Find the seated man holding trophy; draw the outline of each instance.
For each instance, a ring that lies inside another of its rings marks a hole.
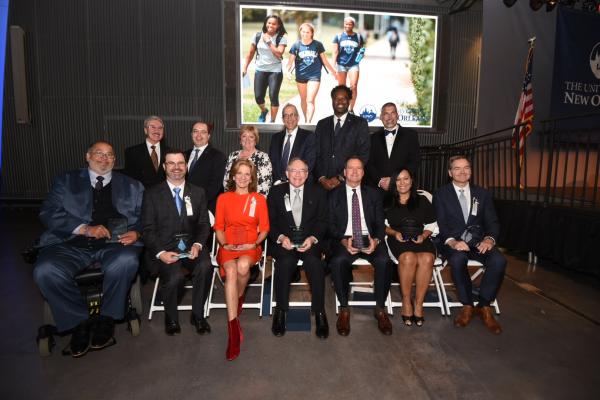
[[[374,315],[378,322],[378,328],[383,335],[392,335],[392,326],[385,308],[385,304],[391,284],[391,271],[387,249],[383,242],[385,233],[384,214],[381,197],[375,188],[361,184],[365,173],[363,161],[356,156],[352,156],[346,162],[344,169],[345,184],[340,185],[330,192],[329,201],[329,226],[332,237],[330,267],[337,297],[341,305],[336,326],[339,335],[346,336],[350,333],[349,292],[349,284],[352,277],[352,264],[356,259],[361,258],[368,260],[373,266],[375,270],[374,289],[376,304]]]
[[[149,267],[151,273],[158,274],[161,285],[161,295],[165,308],[165,331],[167,335],[173,335],[181,331],[178,319],[177,305],[183,291],[184,279],[182,268],[190,272],[193,280],[191,324],[195,326],[198,334],[210,333],[211,329],[203,314],[203,307],[210,288],[212,269],[209,254],[209,249],[205,247],[210,231],[210,226],[204,189],[185,181],[187,167],[183,152],[171,149],[166,152],[164,166],[167,180],[145,191],[142,209],[143,240],[155,260]]]
[[[507,263],[505,258],[496,247],[496,239],[499,235],[500,227],[491,196],[486,189],[470,184],[471,172],[471,164],[465,156],[458,155],[449,158],[448,173],[452,182],[439,188],[433,198],[440,233],[438,237],[442,244],[441,250],[451,267],[452,277],[456,286],[459,300],[464,306],[454,321],[456,327],[466,327],[475,315],[481,317],[487,329],[494,334],[501,334],[501,327],[492,314],[490,303],[495,299],[503,280]],[[478,304],[474,307],[471,278],[468,272],[467,265],[469,258],[483,263],[486,269],[480,285]]]
[[[321,260],[322,244],[327,228],[327,214],[328,210],[326,194],[319,186],[307,182],[309,172],[307,163],[299,158],[292,158],[288,163],[286,174],[289,183],[275,186],[271,189],[267,200],[271,227],[269,238],[273,244],[272,251],[276,264],[276,270],[274,286],[277,303],[273,318],[272,331],[275,336],[283,336],[286,330],[286,316],[289,306],[289,289],[297,268],[298,260],[302,260],[312,292],[311,308],[315,316],[317,337],[324,339],[328,337],[329,329],[324,307],[324,272]]]

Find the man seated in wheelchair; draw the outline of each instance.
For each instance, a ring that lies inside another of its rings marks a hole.
[[[34,269],[34,279],[51,308],[58,332],[72,331],[70,349],[73,357],[80,357],[86,354],[90,348],[98,350],[114,344],[114,321],[124,318],[129,287],[137,271],[139,255],[142,245],[138,240],[141,232],[140,219],[143,190],[141,183],[122,174],[112,171],[115,163],[115,155],[112,145],[104,141],[96,141],[86,152],[87,168],[71,171],[58,176],[40,210],[40,219],[47,229],[40,238],[40,254]],[[104,275],[102,304],[99,315],[92,320],[89,315],[87,304],[76,284],[75,276],[93,263],[100,263]]]

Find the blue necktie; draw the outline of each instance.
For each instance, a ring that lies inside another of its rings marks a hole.
[[[176,205],[179,215],[181,215],[182,207],[183,206],[182,201],[179,195],[181,188],[174,188],[173,191],[175,194],[175,201]]]
[[[200,149],[197,148],[193,151],[195,151],[195,155],[189,167],[189,171],[191,171],[193,168],[198,159],[198,156]]]
[[[181,188],[173,188],[173,192],[175,193],[175,201],[176,205],[179,215],[181,215],[183,204],[181,197],[179,195]],[[186,251],[186,246],[183,240],[184,239],[180,239],[177,248],[182,252]]]
[[[352,227],[352,247],[360,249],[364,247],[362,233],[361,218],[360,209],[360,205],[356,189],[352,189],[353,192],[352,197],[352,210],[351,214],[352,220],[351,219]]]

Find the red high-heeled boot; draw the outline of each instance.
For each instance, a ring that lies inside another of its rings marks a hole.
[[[238,357],[240,353],[240,327],[238,318],[234,318],[233,320],[228,321],[228,343],[226,353],[226,357],[228,361],[231,361]]]

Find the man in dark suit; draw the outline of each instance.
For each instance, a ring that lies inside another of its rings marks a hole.
[[[160,182],[164,181],[165,175],[164,169],[160,167],[164,161],[164,154],[169,150],[163,140],[164,136],[164,124],[161,118],[157,116],[150,116],[144,120],[144,130],[146,138],[145,142],[125,149],[125,158],[124,173],[129,176],[141,182],[146,189]]]
[[[187,150],[185,154],[187,162],[188,175],[187,180],[194,185],[203,188],[205,192],[209,210],[214,214],[218,195],[223,192],[223,175],[225,170],[226,158],[224,154],[219,150],[211,145],[209,141],[214,128],[213,124],[201,121],[198,121],[193,125],[191,134],[194,145],[192,149]]]
[[[315,161],[315,151],[314,134],[311,132],[298,127],[299,115],[296,107],[292,104],[288,104],[283,108],[282,115],[285,129],[273,135],[269,149],[269,157],[271,161],[273,169],[273,182],[276,184],[287,180],[286,170],[288,165],[288,161],[294,158],[298,157],[305,161],[308,166],[309,174],[312,174]]]
[[[212,268],[206,243],[210,232],[210,228],[205,194],[203,189],[185,181],[186,164],[183,152],[171,149],[166,152],[164,167],[167,177],[166,181],[155,186],[145,192],[142,210],[142,223],[145,244],[155,259],[150,265],[151,272],[158,273],[161,285],[161,294],[165,308],[165,331],[169,336],[181,332],[178,320],[177,304],[184,287],[184,276],[181,271],[182,267],[191,273],[193,285],[191,322],[199,334],[210,333],[211,329],[203,314],[203,307],[207,297],[211,281]]]
[[[329,191],[340,185],[344,179],[343,174],[345,161],[351,156],[358,156],[364,165],[368,162],[370,145],[367,120],[347,112],[352,95],[352,91],[343,84],[332,89],[331,93],[334,115],[323,119],[318,122],[315,131],[315,139],[316,159],[314,176],[325,189]]]
[[[501,327],[493,316],[490,304],[496,297],[504,277],[507,259],[494,247],[499,233],[499,222],[489,193],[483,188],[470,184],[471,170],[470,162],[463,156],[454,156],[449,159],[448,172],[452,182],[438,189],[433,198],[440,233],[438,237],[441,243],[442,252],[450,265],[453,279],[457,289],[459,300],[464,306],[454,321],[455,325],[461,327],[468,325],[474,315],[482,318],[486,327],[495,334],[501,333]],[[470,258],[483,263],[486,269],[480,285],[479,301],[476,307],[473,307],[472,284],[466,264]],[[472,239],[467,236],[468,231]]]
[[[316,326],[316,335],[321,338],[328,338],[329,329],[324,307],[324,270],[321,262],[322,244],[327,228],[327,218],[328,206],[325,192],[318,186],[312,184],[307,181],[309,173],[308,164],[299,158],[291,158],[286,173],[289,184],[277,185],[271,189],[268,198],[269,219],[271,223],[269,235],[272,244],[271,248],[276,268],[274,287],[277,303],[273,318],[272,331],[275,336],[282,336],[286,329],[286,314],[289,308],[289,288],[297,268],[298,260],[302,260],[311,289],[312,295],[311,308],[315,316]]]
[[[40,219],[48,229],[40,238],[40,254],[34,269],[34,279],[50,306],[59,332],[73,330],[70,345],[72,357],[84,356],[90,348],[101,349],[114,343],[114,320],[123,320],[126,307],[127,294],[138,267],[138,260],[142,244],[138,240],[141,231],[140,214],[144,188],[140,183],[126,176],[112,171],[115,161],[113,146],[100,140],[89,147],[86,156],[88,168],[69,172],[57,177],[48,196],[42,205],[40,212]],[[78,273],[95,262],[99,262],[104,273],[102,306],[99,317],[91,321],[89,317],[87,305],[79,290],[74,278]],[[107,227],[111,227],[111,222],[119,221],[126,231],[119,234],[112,234]]]
[[[402,127],[398,123],[398,115],[396,105],[390,102],[383,105],[380,116],[382,122],[384,127],[371,135],[370,141],[371,145],[370,149],[369,160],[366,166],[366,172],[369,184],[385,191],[389,191],[390,180],[391,176],[398,173],[403,168],[407,168],[415,177],[416,175],[420,161],[420,148],[416,132],[414,130]]]
[[[379,330],[386,335],[392,335],[392,326],[385,309],[385,302],[389,292],[391,281],[391,270],[386,246],[383,242],[385,233],[384,215],[381,197],[374,188],[361,184],[364,174],[364,165],[361,159],[357,157],[349,157],[344,170],[345,184],[340,186],[332,192],[329,198],[329,224],[331,231],[332,242],[331,247],[331,258],[329,262],[336,293],[341,306],[336,326],[339,334],[346,337],[350,331],[349,311],[348,307],[349,285],[352,274],[352,263],[358,258],[366,259],[372,264],[375,270],[375,277],[374,284],[376,305],[375,312]]]

